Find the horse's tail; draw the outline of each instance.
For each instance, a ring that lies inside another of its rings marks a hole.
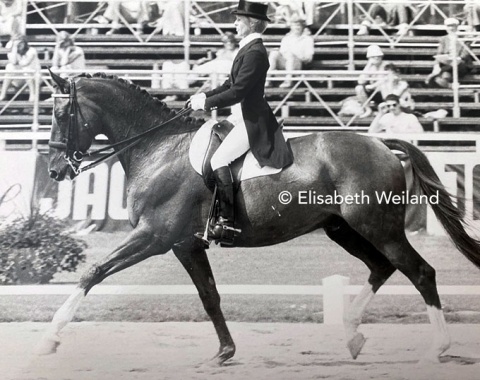
[[[452,202],[451,195],[447,192],[424,153],[419,149],[406,141],[394,139],[381,140],[389,149],[393,149],[401,151],[405,153],[409,156],[411,162],[414,179],[418,183],[425,194],[430,200],[430,196],[438,195],[438,203],[431,204],[432,209],[453,242],[463,255],[480,269],[480,241],[469,236],[465,230],[464,223],[459,210]]]

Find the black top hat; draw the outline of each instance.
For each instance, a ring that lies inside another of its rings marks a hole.
[[[267,13],[268,5],[266,4],[258,3],[254,2],[250,2],[243,0],[239,0],[238,6],[236,10],[232,11],[232,14],[238,15],[245,16],[258,19],[268,21],[272,21],[267,17]]]

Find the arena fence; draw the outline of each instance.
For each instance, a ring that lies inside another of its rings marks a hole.
[[[343,323],[343,318],[348,309],[351,297],[360,293],[362,286],[354,285],[349,285],[349,278],[338,275],[333,275],[322,280],[322,285],[217,285],[218,290],[221,295],[289,295],[323,296],[323,318],[324,324],[335,325]],[[194,295],[198,294],[197,290],[194,285],[98,285],[91,290],[90,294],[95,295]],[[11,286],[0,286],[0,296],[41,295],[69,295],[75,290],[75,285],[13,285]],[[457,295],[480,296],[480,286],[451,285],[438,287],[439,295]],[[419,295],[418,291],[412,286],[394,285],[390,286],[386,285],[381,287],[377,294],[382,295]]]

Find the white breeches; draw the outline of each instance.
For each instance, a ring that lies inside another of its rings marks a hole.
[[[250,148],[247,131],[239,105],[232,106],[232,114],[226,119],[235,126],[222,143],[211,159],[211,166],[213,171],[223,166],[227,166],[236,159],[246,153]]]

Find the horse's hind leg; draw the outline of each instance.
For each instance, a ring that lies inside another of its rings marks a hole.
[[[157,240],[153,238],[153,234],[147,229],[136,228],[120,246],[102,260],[93,265],[90,269],[83,274],[76,289],[56,312],[50,325],[40,344],[37,349],[37,353],[42,355],[54,353],[60,343],[59,333],[73,318],[81,302],[93,286],[99,283],[109,276],[121,270],[131,266],[155,254],[159,254],[164,253],[167,249],[162,250],[161,245]]]
[[[362,317],[366,308],[378,290],[393,273],[395,268],[375,247],[348,225],[345,221],[342,220],[332,228],[328,227],[324,229],[329,237],[351,254],[364,262],[371,272],[367,282],[361,291],[354,299],[344,317],[344,324],[347,341],[347,346],[353,359],[356,359],[364,345],[365,341],[363,334],[356,332],[362,320]]]
[[[425,355],[423,360],[434,362],[439,362],[439,356],[450,347],[450,338],[441,305],[437,289],[435,275],[435,271],[418,253],[410,244],[402,229],[402,235],[394,241],[388,242],[383,244],[383,249],[378,246],[393,265],[407,276],[422,296],[427,306],[427,310],[430,321],[434,329],[434,339],[432,345]]]
[[[235,345],[229,331],[220,306],[220,298],[206,253],[203,247],[198,245],[196,239],[192,242],[186,242],[181,245],[176,245],[172,248],[174,253],[187,271],[196,287],[206,312],[209,316],[213,323],[220,342],[220,349],[214,359],[219,365],[235,355]]]

